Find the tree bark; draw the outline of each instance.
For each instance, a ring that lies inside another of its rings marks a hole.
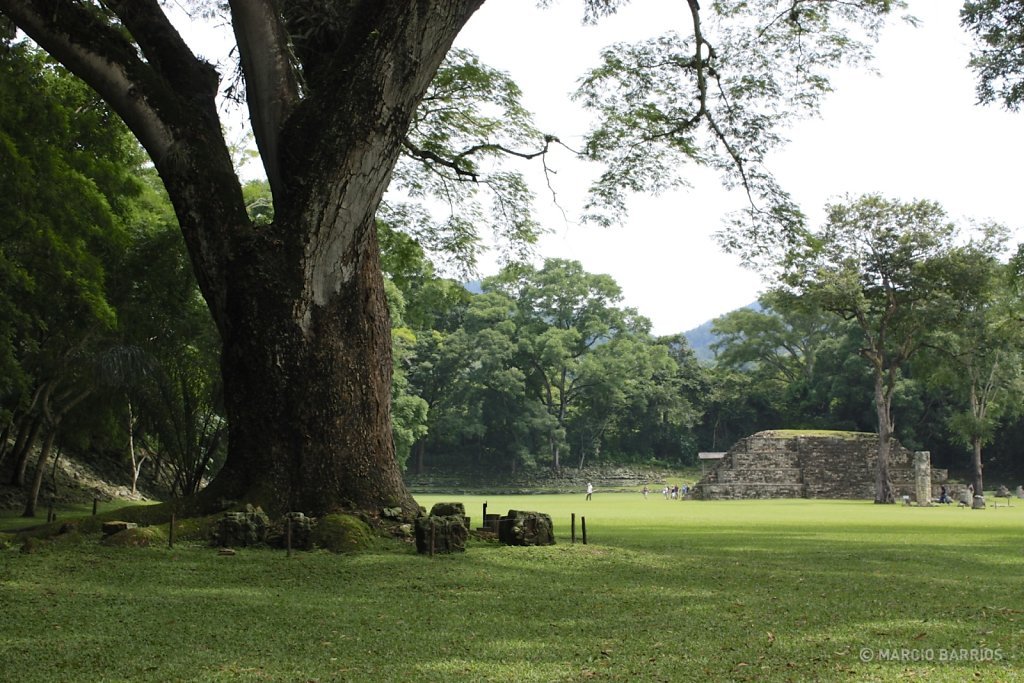
[[[891,394],[885,391],[883,379],[880,373],[876,371],[875,386],[875,402],[878,421],[878,443],[876,467],[875,504],[888,504],[895,503],[895,494],[890,477],[890,463],[891,441],[893,434],[893,428],[891,416]]]
[[[31,488],[26,499],[26,505],[21,517],[31,518],[35,517],[38,505],[38,499],[42,483],[46,470],[46,466],[52,446],[56,436],[57,430],[56,425],[48,430],[44,438],[39,454]]]
[[[25,414],[25,421],[20,428],[12,453],[14,457],[14,466],[10,484],[19,487],[24,486],[28,461],[39,430],[42,424],[42,417],[38,415],[33,416]]]
[[[972,445],[972,475],[974,490],[977,495],[984,495],[983,478],[982,441],[980,437],[974,437]]]
[[[275,511],[293,510],[316,514],[347,506],[370,510],[397,505],[414,512],[416,505],[406,491],[394,454],[390,418],[391,377],[390,328],[374,230],[369,230],[354,247],[359,253],[347,255],[359,272],[325,305],[312,308],[308,321],[295,315],[296,301],[269,283],[260,282],[261,267],[245,269],[236,276],[246,296],[232,299],[232,314],[222,360],[228,428],[228,458],[207,495],[259,503]]]

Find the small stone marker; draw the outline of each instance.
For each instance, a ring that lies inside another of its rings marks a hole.
[[[243,547],[257,545],[265,542],[270,524],[270,520],[260,507],[246,505],[244,511],[234,512],[228,512],[219,520],[212,536],[212,544],[224,547],[239,546]]]
[[[918,451],[913,453],[913,462],[915,495],[916,501],[918,506],[930,506],[932,493],[932,474],[930,458],[930,451]]]
[[[1004,485],[1000,485],[997,490],[995,494],[995,499],[1003,498],[1007,507],[1011,506],[1010,505],[1010,501],[1012,494],[1010,490]],[[998,503],[995,503],[996,507],[998,507]]]

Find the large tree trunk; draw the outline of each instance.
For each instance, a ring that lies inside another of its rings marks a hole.
[[[216,496],[259,503],[275,511],[294,510],[318,514],[344,506],[371,510],[398,505],[413,513],[416,505],[406,490],[394,454],[390,417],[391,378],[390,329],[371,210],[360,240],[353,240],[353,251],[342,258],[354,266],[355,275],[322,305],[309,307],[308,319],[301,314],[302,301],[287,296],[295,287],[262,281],[260,264],[235,278],[240,290],[231,300],[230,334],[225,340],[222,363],[229,428],[227,461],[211,488]]]
[[[229,4],[253,130],[274,198],[275,221],[267,227],[249,221],[217,113],[218,75],[212,66],[194,56],[155,0],[108,0],[102,13],[87,3],[69,3],[58,12],[35,0],[0,0],[0,7],[21,29],[98,91],[122,117],[149,152],[172,200],[199,282],[223,341],[222,368],[229,429],[227,462],[202,501],[225,499],[261,504],[277,513],[288,509],[317,513],[342,507],[418,509],[402,482],[394,455],[390,416],[390,332],[374,220],[414,113],[456,35],[483,0],[351,1],[344,3],[281,3],[270,0],[231,0]]]
[[[979,495],[984,495],[983,474],[982,447],[982,442],[981,438],[975,437],[972,444],[972,479],[975,493]]]
[[[893,434],[893,426],[891,416],[891,396],[885,391],[883,380],[880,375],[876,373],[875,386],[875,402],[878,421],[878,444],[876,466],[875,503],[881,504],[895,503],[895,492],[891,483],[889,467],[890,461],[891,442]]]

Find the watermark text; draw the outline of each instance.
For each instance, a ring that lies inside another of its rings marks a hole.
[[[1005,654],[1001,648],[988,648],[984,647],[966,648],[906,648],[902,647],[882,648],[862,647],[859,652],[860,662],[896,662],[900,663],[919,662],[953,663],[962,662],[996,662],[1005,660]]]

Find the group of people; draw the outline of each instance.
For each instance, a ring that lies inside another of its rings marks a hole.
[[[666,500],[675,500],[684,498],[689,492],[689,488],[687,484],[680,485],[664,486],[662,493]],[[585,500],[591,500],[594,492],[594,486],[592,482],[588,482],[586,486],[586,496]],[[648,496],[651,490],[645,484],[641,492],[645,500]]]
[[[973,502],[975,492],[973,484],[969,484],[967,488],[961,491],[959,503],[960,506],[971,506]],[[950,504],[954,502],[950,496],[948,487],[944,483],[940,489],[940,494],[937,502],[941,504]],[[1004,486],[1000,486],[996,494],[997,498],[1003,497],[1008,499],[1011,496],[1009,490]],[[1024,499],[1024,486],[1019,485],[1016,490],[1015,496],[1020,499]]]
[[[666,485],[664,486],[662,492],[663,497],[667,500],[672,500],[681,499],[686,496],[689,491],[689,487],[685,484],[681,485],[683,486],[675,485],[670,486]],[[645,485],[641,492],[644,498],[646,499],[650,492],[649,486]]]

